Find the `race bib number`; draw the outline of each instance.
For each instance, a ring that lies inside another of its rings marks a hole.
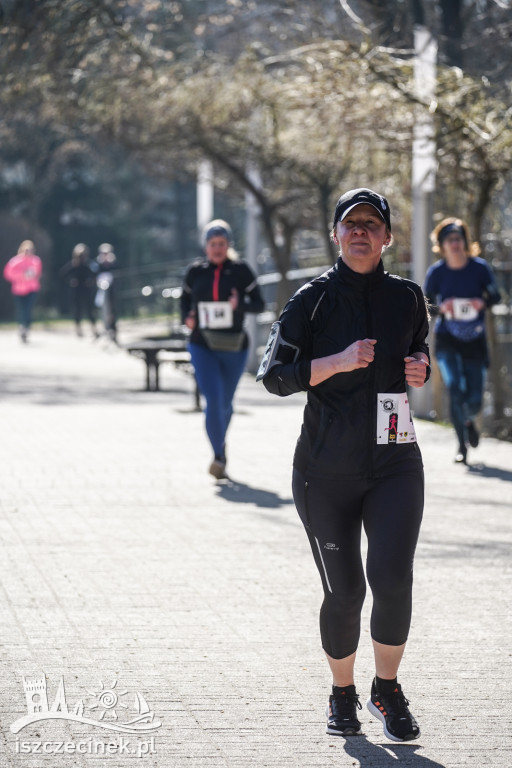
[[[458,298],[453,300],[453,319],[460,321],[466,321],[466,322],[475,320],[478,316],[478,311],[473,306],[470,300]]]
[[[416,442],[416,437],[413,423],[410,411],[408,397],[407,393],[378,393],[377,398],[377,444],[385,444],[389,445]]]
[[[223,329],[232,327],[233,323],[233,311],[230,302],[198,302],[199,326],[202,329]]]

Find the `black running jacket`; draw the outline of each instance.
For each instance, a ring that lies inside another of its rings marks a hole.
[[[421,289],[416,283],[385,272],[382,262],[372,274],[359,274],[350,269],[340,257],[334,267],[304,286],[290,299],[280,318],[280,332],[283,339],[299,351],[294,362],[274,364],[262,378],[267,391],[283,397],[301,391],[308,391],[302,428],[295,451],[294,466],[304,474],[319,476],[347,476],[369,478],[422,469],[422,459],[417,443],[386,445],[376,444],[377,393],[406,393],[404,358],[416,352],[429,353],[426,340],[429,328],[425,300]],[[356,341],[366,338],[376,338],[375,359],[368,367],[337,374],[315,386],[310,386],[311,360],[340,352]]]

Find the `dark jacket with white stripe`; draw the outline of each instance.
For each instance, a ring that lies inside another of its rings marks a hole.
[[[428,316],[421,288],[413,282],[385,272],[381,261],[376,271],[370,274],[360,274],[353,271],[339,258],[334,267],[301,288],[287,304],[280,318],[282,338],[300,350],[295,362],[274,365],[265,375],[263,381],[268,391],[281,397],[307,390],[304,419],[294,458],[294,466],[305,474],[320,476],[346,476],[371,478],[421,469],[422,465],[421,455],[417,444],[381,445],[376,442],[377,393],[406,393],[404,358],[416,352],[427,352]],[[366,338],[376,338],[374,361],[366,368],[340,373],[313,387],[309,384],[312,360],[343,351],[354,342]]]

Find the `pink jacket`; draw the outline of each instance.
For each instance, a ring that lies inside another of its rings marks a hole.
[[[12,284],[11,290],[14,295],[22,296],[34,292],[39,291],[40,287],[39,279],[42,272],[42,264],[41,260],[37,255],[21,253],[11,258],[4,267],[4,278]]]

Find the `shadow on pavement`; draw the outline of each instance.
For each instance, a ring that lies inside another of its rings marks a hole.
[[[0,397],[1,401],[19,402],[34,405],[66,406],[80,404],[123,404],[127,403],[138,405],[157,402],[170,394],[182,396],[187,399],[194,397],[185,384],[181,386],[163,388],[158,392],[126,387],[122,381],[113,385],[109,385],[100,381],[96,382],[91,379],[85,380],[79,376],[66,376],[64,380],[53,375],[45,375],[33,376],[27,375],[19,376],[11,374],[0,379]]]
[[[293,503],[293,498],[282,498],[276,493],[252,487],[246,484],[228,478],[225,480],[219,481],[216,486],[218,493],[224,500],[239,503],[253,504],[259,507],[270,508],[277,508],[289,505]]]
[[[400,766],[404,768],[446,768],[443,764],[416,753],[417,749],[423,749],[419,744],[399,744],[387,743],[383,745],[370,743],[363,735],[345,739],[344,749],[349,756],[356,759],[361,768],[396,768]]]
[[[468,471],[479,476],[498,479],[508,482],[512,482],[512,471],[510,471],[494,467],[490,467],[483,464],[476,464],[468,466]]]

